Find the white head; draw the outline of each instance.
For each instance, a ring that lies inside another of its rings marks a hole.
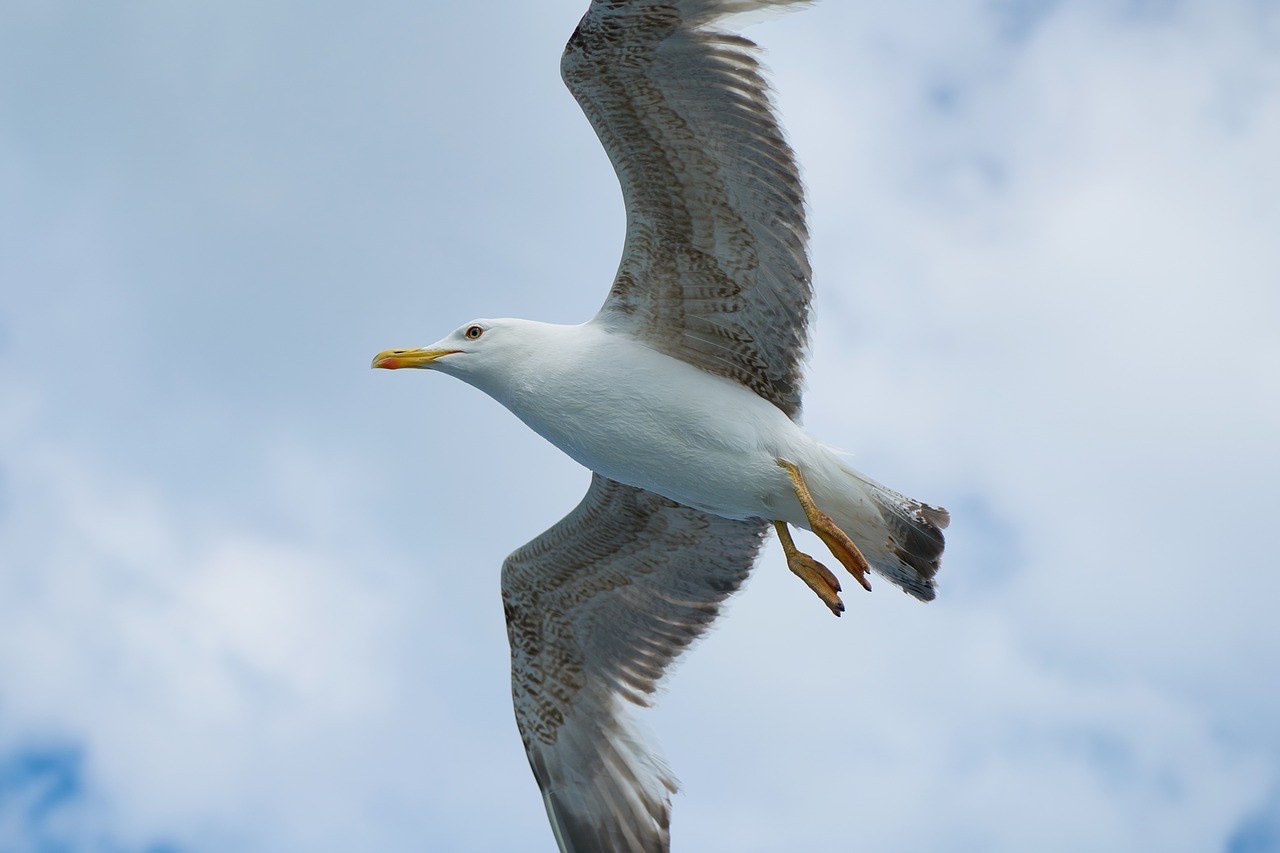
[[[383,351],[374,358],[371,367],[386,369],[417,368],[437,370],[457,377],[491,394],[529,367],[531,360],[535,360],[546,324],[514,319],[478,319],[465,324],[437,342],[425,347]]]

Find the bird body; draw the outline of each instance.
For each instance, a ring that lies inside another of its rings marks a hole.
[[[424,349],[448,353],[433,360],[432,368],[466,381],[503,405],[534,431],[588,469],[617,482],[659,494],[675,502],[728,519],[767,518],[808,529],[809,522],[780,458],[803,469],[814,499],[863,548],[873,565],[893,563],[877,544],[890,541],[888,516],[918,512],[920,506],[861,475],[841,459],[838,452],[810,435],[773,404],[734,381],[700,369],[596,322],[565,326],[521,319],[480,319]],[[479,338],[468,340],[467,329],[481,329]]]
[[[593,323],[568,326],[506,319],[473,321],[486,329],[482,338],[474,342],[445,340],[431,347],[470,346],[475,348],[438,359],[435,369],[461,378],[500,402],[528,426],[585,467],[611,479],[726,518],[784,518],[803,525],[806,521],[785,472],[774,461],[780,457],[808,463],[826,452],[779,409],[737,383],[709,373]]]

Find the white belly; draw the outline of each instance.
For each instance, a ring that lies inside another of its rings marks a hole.
[[[777,408],[736,382],[718,377],[632,341],[604,333],[586,339],[586,351],[562,364],[550,364],[525,378],[525,386],[496,397],[536,431],[580,463],[611,479],[655,492],[681,503],[730,518],[760,517],[805,522],[787,475],[776,463],[780,457],[809,468],[816,454],[830,455]]]

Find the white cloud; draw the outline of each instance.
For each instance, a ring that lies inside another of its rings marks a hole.
[[[0,142],[0,222],[9,223],[5,280],[60,284],[6,291],[0,434],[0,754],[51,742],[83,750],[82,844],[169,841],[185,850],[550,849],[553,844],[511,720],[496,574],[503,555],[573,506],[586,477],[478,394],[438,376],[370,376],[364,366],[377,348],[429,340],[473,315],[506,313],[572,322],[590,315],[616,262],[622,216],[609,166],[555,75],[556,49],[581,10],[567,0],[505,23],[475,7],[311,27],[300,44],[284,20],[248,25],[233,6],[202,22],[150,19],[139,52],[99,67],[92,110],[70,98],[81,70],[52,88],[71,116],[135,117],[140,104],[183,102],[161,170],[127,127],[95,154],[34,120]],[[1265,815],[1280,784],[1275,598],[1280,588],[1269,541],[1277,507],[1280,358],[1275,270],[1280,269],[1280,60],[1273,48],[1278,18],[1264,4],[1181,2],[1140,15],[1086,3],[825,4],[753,27],[780,79],[780,104],[810,182],[819,304],[806,421],[821,437],[856,451],[860,466],[899,489],[950,505],[955,516],[939,600],[925,608],[881,585],[831,620],[770,551],[719,629],[688,658],[652,720],[686,792],[675,802],[676,849],[1199,850],[1225,846]],[[354,25],[390,33],[380,50],[340,64],[327,58]],[[44,57],[8,43],[7,62],[47,69]],[[185,73],[131,89],[141,70]]]
[[[376,816],[380,810],[424,781],[398,759],[454,744],[404,747],[399,741],[455,726],[435,716],[447,697],[434,694],[414,643],[419,619],[452,624],[427,578],[393,552],[363,540],[351,542],[339,521],[325,531],[286,540],[252,531],[220,528],[199,515],[205,500],[143,483],[34,436],[38,417],[7,409],[0,437],[0,464],[9,498],[0,525],[5,557],[0,577],[0,619],[7,637],[0,654],[3,716],[11,752],[51,741],[83,749],[86,798],[112,806],[109,824],[117,835],[138,843],[157,838],[178,840],[185,849],[350,849],[372,839],[392,850],[397,842]],[[285,469],[293,479],[302,465],[296,457]],[[329,484],[341,473],[327,467]]]

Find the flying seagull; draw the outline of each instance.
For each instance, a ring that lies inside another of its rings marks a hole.
[[[587,495],[569,516],[506,558],[501,585],[511,651],[513,699],[518,726],[559,847],[567,853],[651,853],[669,850],[670,798],[677,783],[627,719],[627,703],[645,705],[671,662],[714,621],[721,604],[747,577],[770,525],[778,534],[788,565],[837,617],[844,609],[836,574],[794,545],[788,526],[811,529],[863,588],[874,571],[921,600],[932,600],[948,517],[944,510],[907,498],[864,477],[796,424],[811,291],[802,189],[792,152],[779,130],[751,40],[716,27],[730,13],[797,5],[805,0],[594,0],[564,49],[561,74],[606,148],[622,186],[628,222],[622,259],[603,307],[584,325],[563,326],[516,319],[476,319],[428,347],[382,351],[373,367],[431,369],[458,377],[492,396],[542,436],[594,472]]]

